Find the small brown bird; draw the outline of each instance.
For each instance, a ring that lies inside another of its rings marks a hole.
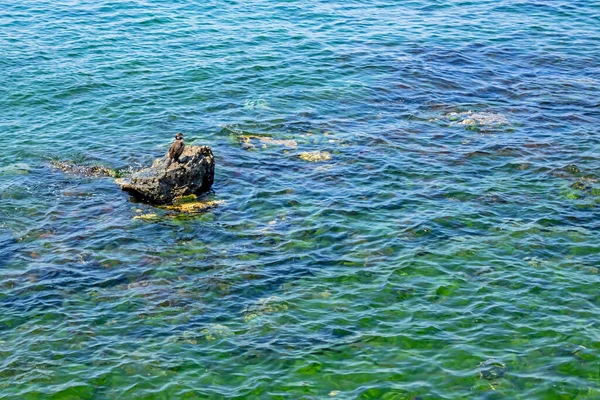
[[[177,133],[175,137],[175,142],[171,146],[167,154],[167,169],[173,161],[179,162],[179,158],[183,152],[185,146],[184,141],[183,135],[181,133]]]

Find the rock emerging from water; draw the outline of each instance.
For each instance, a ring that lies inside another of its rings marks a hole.
[[[171,204],[175,198],[190,195],[198,195],[209,191],[214,181],[214,157],[210,148],[206,146],[186,146],[178,162],[174,162],[167,168],[165,158],[155,160],[152,167],[138,171],[130,176],[115,180],[121,189],[144,201],[154,204]]]

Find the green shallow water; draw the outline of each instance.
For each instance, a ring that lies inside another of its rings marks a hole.
[[[305,2],[9,1],[0,3],[0,399],[600,399],[600,158],[600,8],[596,2],[444,1]],[[224,203],[204,214],[175,216],[133,201],[109,179],[66,175],[50,166],[52,158],[118,169],[137,168],[164,154],[177,131],[185,132],[187,144],[211,145],[217,162],[214,190],[206,198]],[[496,118],[488,124],[462,124],[472,111]],[[300,157],[301,152],[329,152],[330,160],[309,163]],[[155,212],[156,219],[134,219]],[[255,135],[247,147],[243,135]]]

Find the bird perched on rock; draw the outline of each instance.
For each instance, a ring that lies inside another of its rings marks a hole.
[[[175,135],[175,142],[171,146],[167,154],[167,169],[173,161],[179,162],[179,158],[183,152],[185,145],[183,136],[180,132]]]

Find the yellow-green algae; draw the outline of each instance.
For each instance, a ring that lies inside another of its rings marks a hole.
[[[201,213],[219,206],[226,203],[222,200],[217,200],[199,199],[194,195],[190,195],[183,197],[179,198],[174,201],[173,204],[169,205],[160,206],[162,209],[179,213]]]
[[[311,152],[304,152],[299,154],[298,156],[301,160],[311,162],[321,162],[328,161],[332,159],[332,154],[326,151],[313,151]]]

